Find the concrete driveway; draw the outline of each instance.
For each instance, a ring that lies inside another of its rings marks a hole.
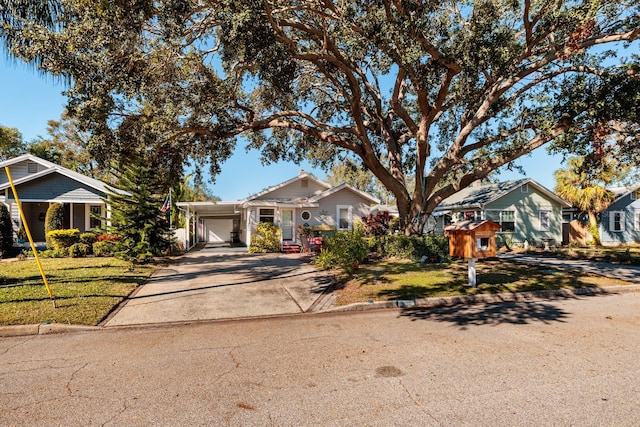
[[[307,257],[296,254],[248,254],[245,248],[206,248],[197,251],[193,251],[175,260],[168,266],[157,271],[148,282],[138,288],[124,304],[102,324],[106,327],[192,321],[292,314],[306,312],[318,305],[331,281],[327,275],[316,270]]]

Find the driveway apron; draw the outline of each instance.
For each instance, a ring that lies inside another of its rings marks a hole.
[[[104,323],[106,327],[145,324],[265,316],[300,313],[308,311],[323,294],[330,284],[330,278],[317,270],[308,262],[308,258],[299,255],[269,254],[249,254],[228,248],[224,249],[204,249],[188,253],[157,272],[143,285]]]

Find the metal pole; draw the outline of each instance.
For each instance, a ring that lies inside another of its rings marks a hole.
[[[32,250],[41,274],[44,284],[51,299],[53,303],[54,308],[57,308],[55,297],[53,293],[49,284],[37,251],[29,228],[20,202],[12,179],[10,171],[8,166],[5,167],[6,174],[10,184],[13,194],[14,198],[16,202],[25,231],[29,240],[30,244]]]

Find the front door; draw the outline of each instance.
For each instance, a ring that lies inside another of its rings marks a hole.
[[[293,210],[282,210],[281,213],[282,222],[281,225],[282,233],[282,237],[284,241],[293,240],[294,235],[293,230],[294,225],[293,222]]]

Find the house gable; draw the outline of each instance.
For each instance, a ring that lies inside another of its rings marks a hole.
[[[42,201],[68,203],[103,203],[103,199],[106,197],[105,193],[59,173],[51,173],[15,185],[21,201]],[[7,195],[7,200],[13,200],[13,195],[10,190]]]
[[[327,183],[320,180],[311,174],[302,171],[298,176],[282,183],[268,188],[243,200],[246,201],[269,200],[293,200],[310,198],[332,187]]]
[[[605,245],[630,244],[640,243],[640,196],[640,186],[626,188],[622,191],[618,192],[619,196],[614,201],[601,215],[601,219],[599,227],[601,242]]]
[[[31,175],[37,174],[56,167],[56,165],[38,157],[29,154],[25,154],[5,161],[0,163],[0,185],[8,184],[8,178],[5,169],[8,165],[13,180],[16,181]]]

